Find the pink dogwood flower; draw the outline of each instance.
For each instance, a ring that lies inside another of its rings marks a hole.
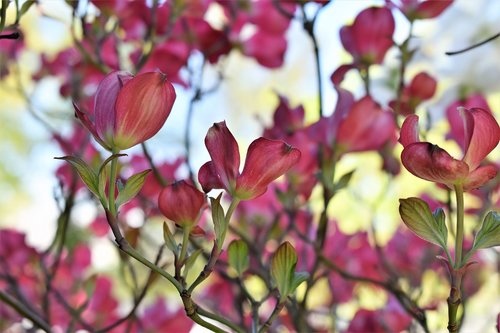
[[[220,122],[213,125],[209,130],[205,139],[205,144],[212,159],[200,168],[198,178],[205,192],[215,189],[225,189],[234,197],[244,200],[255,198],[265,193],[269,184],[286,172],[299,161],[301,154],[299,150],[290,146],[282,141],[259,138],[252,142],[248,149],[245,165],[241,174],[239,173],[240,159],[238,144],[224,122]]]
[[[74,104],[76,116],[101,146],[110,151],[127,149],[147,140],[156,134],[161,128],[169,115],[176,97],[174,88],[163,73],[157,72],[152,72],[141,74],[135,77],[126,72],[116,71],[109,74],[100,82],[95,96],[94,109],[94,122],[88,116]]]
[[[342,44],[347,51],[353,56],[355,63],[360,63],[366,65],[381,63],[387,51],[393,44],[392,37],[395,27],[395,22],[390,10],[382,7],[370,7],[359,13],[352,25],[342,27],[340,31],[340,36]]]
[[[405,86],[403,89],[401,99],[399,103],[395,100],[390,102],[389,105],[398,114],[407,116],[407,115],[415,113],[416,108],[423,102],[432,98],[436,92],[437,84],[436,80],[426,72],[421,72],[412,79],[409,85]]]
[[[178,225],[182,227],[193,227],[198,221],[202,211],[206,205],[206,200],[205,195],[193,186],[182,180],[182,181],[175,182],[162,190],[158,198],[158,205],[161,212],[169,219],[173,221]]]
[[[464,121],[464,141],[465,153],[462,160],[455,159],[445,150],[431,143],[419,141],[418,116],[412,114],[406,118],[401,129],[400,142],[404,147],[401,157],[403,164],[409,172],[420,178],[434,182],[444,184],[451,188],[457,185],[461,185],[465,191],[477,188],[496,176],[497,171],[494,165],[480,166],[481,161],[496,147],[500,139],[500,128],[492,114],[484,109],[478,108],[467,109],[460,106],[458,109]]]

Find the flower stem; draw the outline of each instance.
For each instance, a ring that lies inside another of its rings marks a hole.
[[[117,216],[117,210],[115,200],[115,195],[116,183],[118,164],[117,158],[113,158],[111,162],[110,180],[109,183],[109,193],[108,197],[109,207],[108,207],[111,214],[115,217]],[[114,151],[111,153],[116,154],[120,153],[118,152],[120,151]]]
[[[462,261],[462,257],[464,233],[463,228],[464,230],[464,196],[463,189],[462,185],[455,185],[456,198],[457,202],[457,207],[456,211],[457,217],[456,233],[455,254],[455,269],[459,269]]]
[[[182,242],[181,251],[179,258],[179,264],[183,266],[183,262],[185,259],[187,252],[188,245],[189,241],[189,237],[191,229],[192,228],[186,227],[184,228],[183,229],[183,238]]]

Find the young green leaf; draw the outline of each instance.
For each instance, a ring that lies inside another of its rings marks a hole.
[[[183,277],[186,278],[189,271],[193,266],[196,260],[202,252],[202,250],[200,249],[198,249],[192,253],[185,261],[185,264],[183,272]]]
[[[79,175],[82,180],[86,185],[90,191],[96,195],[99,199],[98,180],[97,175],[91,167],[86,164],[83,160],[78,157],[70,156],[66,156],[62,157],[56,157],[55,159],[65,160],[73,166]]]
[[[444,212],[442,210],[438,210],[433,214],[432,214],[428,204],[421,199],[412,197],[414,198],[400,199],[400,203],[399,210],[401,217],[408,228],[421,238],[427,241],[435,244],[447,251],[447,228],[446,228]]]
[[[150,171],[151,173],[151,169],[146,170],[131,176],[127,181],[125,185],[118,195],[116,202],[117,207],[129,201],[136,196],[143,186],[145,181],[145,178]]]
[[[356,170],[351,170],[353,171],[348,172],[340,177],[340,178],[335,184],[333,188],[333,191],[336,192],[348,186],[349,183],[355,171]]]
[[[165,243],[165,244],[169,250],[170,249],[177,257],[178,253],[178,247],[174,237],[169,228],[166,222],[164,222],[163,225],[163,235]]]
[[[226,223],[224,211],[220,203],[221,197],[222,197],[222,193],[215,199],[210,197],[212,212],[212,219],[214,224],[214,228],[216,240],[216,244],[219,251],[221,250],[224,242],[227,229],[227,223]]]
[[[492,247],[500,245],[500,214],[494,211],[490,211],[485,217],[481,227],[477,234],[476,234],[473,246],[473,249],[479,249]]]
[[[274,255],[271,262],[271,275],[280,294],[280,298],[279,302],[282,302],[286,300],[287,296],[293,292],[295,267],[297,262],[297,255],[293,246],[287,241],[282,244],[277,250]]]
[[[244,241],[240,240],[233,240],[230,244],[228,248],[228,262],[231,267],[235,269],[238,275],[240,276],[248,269],[249,265],[249,254],[248,245]]]
[[[291,285],[290,293],[293,293],[300,284],[305,281],[309,278],[309,273],[307,272],[295,272],[293,278]]]

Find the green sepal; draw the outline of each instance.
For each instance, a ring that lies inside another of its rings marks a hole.
[[[203,251],[201,250],[203,249],[196,249],[191,255],[185,259],[184,264],[183,277],[186,278],[189,271],[193,266],[196,260]]]
[[[281,244],[273,256],[271,263],[271,275],[278,290],[280,295],[280,299],[279,302],[284,302],[288,296],[293,292],[298,285],[295,279],[295,269],[297,261],[297,255],[293,246],[288,241]]]
[[[169,227],[165,221],[163,224],[163,235],[165,244],[169,250],[170,249],[173,252],[175,256],[178,256],[178,246],[172,233],[171,232]]]
[[[64,160],[71,164],[75,169],[84,183],[86,184],[87,188],[99,198],[98,181],[98,177],[94,170],[81,159],[82,158],[71,156],[66,156],[62,157],[55,157],[55,159]]]
[[[210,196],[212,214],[212,218],[214,225],[215,238],[217,249],[220,251],[222,248],[225,238],[228,226],[225,218],[225,214],[223,209],[220,203],[222,197],[222,193],[215,199]]]
[[[145,181],[145,177],[153,170],[149,169],[133,175],[127,180],[127,181],[124,187],[120,191],[117,197],[116,202],[117,207],[118,207],[134,198],[139,192],[142,188]]]
[[[490,211],[485,217],[483,221],[482,225],[480,229],[476,235],[474,240],[473,249],[482,249],[496,246],[500,246],[500,215],[494,211]]]
[[[248,269],[249,265],[249,252],[248,245],[242,240],[233,240],[228,247],[228,262],[230,266],[237,272],[238,276],[242,276],[243,273]]]
[[[419,198],[411,197],[413,198],[400,199],[399,213],[406,226],[418,236],[425,240],[441,247],[448,253],[447,242],[447,235],[448,233],[445,221],[445,216],[442,209],[437,209],[435,213],[431,213],[429,206],[425,201]]]

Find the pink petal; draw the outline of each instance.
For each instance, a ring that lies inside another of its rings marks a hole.
[[[404,149],[401,155],[401,159],[403,164],[409,172],[420,178],[434,182],[441,183],[451,186],[461,180],[466,178],[469,172],[469,167],[464,161],[457,160],[450,156],[447,152],[436,145],[426,142],[418,142],[407,145]]]
[[[500,139],[500,128],[492,114],[484,109],[478,108],[467,109],[463,108],[458,108],[464,121],[465,136],[465,143],[466,151],[463,159],[469,166],[470,170],[474,170],[489,153],[497,146]]]
[[[347,65],[342,65],[337,68],[332,74],[330,78],[330,79],[334,86],[336,86],[340,85],[348,71],[357,67],[353,64],[345,64]]]
[[[399,142],[405,147],[413,143],[420,142],[419,137],[419,132],[418,123],[419,117],[416,115],[409,115],[405,120],[401,128]]]
[[[486,165],[488,166],[483,166],[476,169],[470,173],[464,183],[463,182],[464,191],[475,189],[481,186],[487,182],[495,177],[497,173],[497,168],[493,165]]]
[[[131,74],[124,71],[114,71],[109,74],[99,83],[94,100],[94,105],[95,125],[97,133],[103,140],[111,144],[113,140],[115,132],[116,117],[115,106],[118,94],[125,83],[133,78]]]
[[[441,14],[445,10],[452,4],[453,0],[438,0],[440,1],[432,0],[427,0],[429,1],[424,1],[420,3],[416,9],[415,14],[415,18],[420,19],[426,19],[433,18]]]
[[[164,124],[171,111],[176,96],[174,88],[165,75],[159,72],[142,73],[125,83],[118,95],[115,108],[116,112],[115,134],[114,143],[119,149],[126,149],[143,142],[155,135],[161,128]]]
[[[238,198],[246,200],[260,196],[266,191],[268,185],[286,172],[299,161],[301,154],[299,150],[288,145],[282,141],[259,138],[251,143],[249,147],[243,171],[237,181],[236,194]]]
[[[220,177],[220,180],[226,190],[233,193],[236,183],[236,178],[238,177],[239,173],[240,158],[238,145],[234,137],[227,127],[225,121],[216,123],[209,129],[205,138],[205,144],[211,157],[216,174]]]
[[[446,137],[448,139],[452,139],[459,144],[463,151],[465,152],[464,139],[464,129],[463,120],[458,111],[457,113],[457,108],[461,106],[468,108],[478,107],[486,110],[490,111],[489,107],[487,102],[483,96],[479,94],[475,94],[466,98],[465,100],[458,100],[449,105],[446,110],[446,114],[450,127],[450,131]]]
[[[158,198],[158,206],[161,212],[169,219],[181,226],[192,226],[197,222],[203,208],[205,207],[206,203],[205,195],[201,192],[191,185],[184,181],[179,181],[168,186],[161,191]]]
[[[198,175],[198,180],[200,183],[204,192],[207,193],[213,189],[224,189],[224,184],[222,183],[220,178],[216,171],[214,163],[210,161],[204,164],[199,170]]]

